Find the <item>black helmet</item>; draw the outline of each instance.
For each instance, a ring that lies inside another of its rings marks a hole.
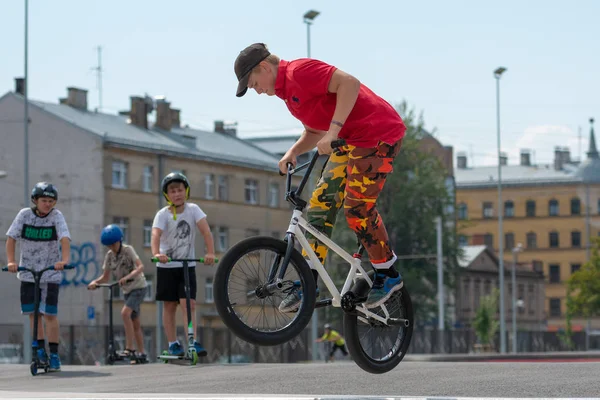
[[[41,197],[47,197],[52,198],[57,201],[58,199],[58,192],[56,188],[50,183],[44,182],[38,182],[32,190],[31,197],[32,200],[35,200]]]
[[[165,198],[170,205],[171,202],[167,194],[167,188],[170,183],[177,182],[182,182],[186,190],[186,200],[189,199],[190,186],[187,178],[184,174],[177,172],[173,172],[165,176],[161,183],[162,188],[162,192]]]

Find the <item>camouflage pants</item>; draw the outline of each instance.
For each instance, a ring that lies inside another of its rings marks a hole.
[[[361,148],[348,145],[336,153],[332,153],[324,167],[316,188],[312,195],[307,212],[307,222],[330,238],[332,233],[338,211],[343,204],[347,224],[354,231],[367,252],[372,263],[377,264],[386,263],[395,257],[390,247],[387,231],[376,208],[376,200],[383,187],[388,174],[393,170],[392,164],[401,147],[401,140],[392,145],[381,142],[374,148]],[[308,233],[307,238],[320,261],[324,262],[328,248]],[[302,254],[307,257],[306,251]]]

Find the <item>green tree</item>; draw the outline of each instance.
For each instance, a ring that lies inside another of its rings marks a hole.
[[[588,319],[600,315],[600,239],[594,237],[594,240],[591,259],[583,265],[582,268],[571,275],[567,282],[567,297],[566,328],[565,333],[560,337],[568,348],[573,348],[572,333],[572,319],[575,317],[582,317]]]
[[[496,317],[498,310],[498,302],[499,292],[498,288],[494,288],[490,295],[482,297],[480,301],[480,305],[476,312],[473,322],[473,327],[481,345],[492,345],[492,341],[499,328],[499,322]]]
[[[393,249],[397,255],[403,257],[428,255],[428,258],[401,259],[397,264],[412,298],[417,320],[421,323],[430,321],[437,316],[437,261],[435,256],[437,251],[437,242],[435,218],[441,215],[443,220],[443,248],[445,273],[444,282],[447,288],[453,288],[457,269],[458,244],[454,224],[455,218],[452,212],[454,205],[453,193],[449,193],[446,182],[446,172],[440,160],[418,144],[425,135],[423,116],[419,115],[404,102],[396,108],[403,119],[407,128],[400,152],[393,164],[394,170],[392,174],[388,175],[386,183],[377,203],[377,207],[385,223]],[[336,223],[333,238],[351,253],[357,250],[357,238],[345,223]],[[339,276],[346,276],[348,265],[344,265],[339,273],[333,272]],[[333,264],[344,263],[339,257],[333,256]],[[337,221],[344,221],[343,217]]]

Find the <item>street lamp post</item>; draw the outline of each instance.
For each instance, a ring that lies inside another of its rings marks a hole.
[[[320,13],[320,12],[313,10],[309,10],[311,11],[306,12],[303,17],[304,19],[304,23],[306,23],[307,27],[307,57],[310,58],[310,26],[312,25],[313,21]]]
[[[28,72],[28,0],[25,0],[25,20],[24,43],[24,86],[23,90],[24,96],[24,202],[23,206],[26,207],[29,203],[30,194],[29,181],[29,155],[28,142],[29,130],[28,89],[29,85]],[[29,362],[32,358],[31,337],[31,329],[28,315],[23,322],[23,341],[24,345],[23,350],[23,354],[25,362]]]
[[[312,357],[313,361],[316,361],[318,357],[318,343],[316,342],[318,331],[318,313],[316,307],[313,313],[313,317],[311,323],[312,353]],[[315,18],[321,13],[314,10],[308,10],[303,16],[303,20],[307,27],[307,58],[310,58],[310,28]],[[308,180],[309,185],[308,189],[311,191],[314,190],[314,183],[312,179]]]
[[[503,235],[503,219],[502,196],[501,159],[501,146],[500,123],[500,87],[499,83],[501,75],[507,70],[503,67],[499,67],[494,72],[494,76],[496,80],[497,119],[497,135],[498,157],[498,239],[499,269],[500,313],[500,341],[501,353],[506,353],[506,328],[504,294],[505,290],[504,283],[504,269],[503,254],[504,250]]]
[[[517,312],[516,285],[516,274],[517,258],[517,254],[522,251],[522,245],[520,242],[517,246],[512,249],[513,255],[513,262],[511,278],[512,290],[512,353],[518,353],[517,346],[517,316],[516,318]]]

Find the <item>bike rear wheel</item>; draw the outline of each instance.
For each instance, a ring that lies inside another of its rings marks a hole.
[[[214,299],[217,310],[226,326],[242,339],[256,345],[270,346],[282,344],[297,336],[308,324],[312,315],[316,299],[316,287],[311,269],[297,249],[292,249],[290,261],[279,288],[265,291],[265,285],[273,282],[268,282],[270,268],[276,268],[277,274],[287,250],[287,242],[270,237],[260,236],[245,239],[231,248],[219,262],[214,283]],[[298,310],[294,312],[283,312],[279,310],[280,302],[295,288],[301,290],[301,300]]]
[[[352,358],[358,366],[369,373],[378,374],[388,372],[394,368],[401,362],[409,347],[413,331],[414,319],[412,303],[407,289],[404,287],[392,295],[384,305],[387,309],[390,318],[406,320],[407,322],[388,325],[371,318],[367,319],[362,312],[356,311],[349,313],[344,313],[344,332],[346,336],[346,343]],[[369,290],[369,285],[363,280],[359,280],[352,290],[359,297],[366,296]],[[381,306],[368,310],[385,318],[385,314]],[[372,277],[372,272],[368,274]]]

